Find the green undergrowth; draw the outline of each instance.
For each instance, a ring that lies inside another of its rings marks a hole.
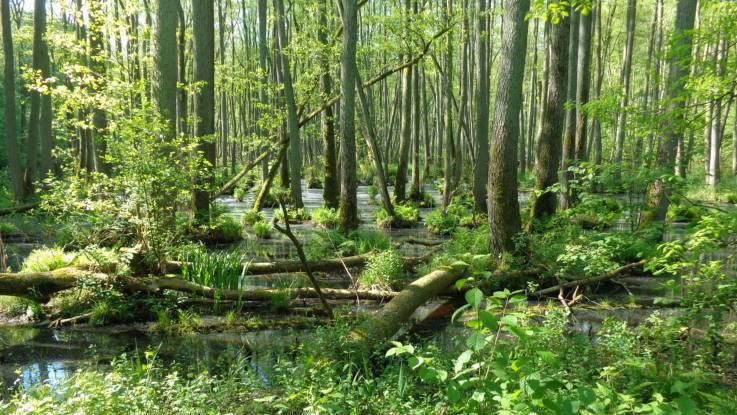
[[[362,286],[384,290],[398,288],[398,284],[404,279],[405,275],[403,258],[395,249],[389,249],[377,253],[369,259],[366,266],[360,275],[359,280]]]
[[[393,205],[394,213],[394,217],[392,218],[383,207],[375,213],[376,224],[382,228],[409,228],[417,226],[420,220],[419,208],[409,203],[396,203]]]
[[[321,230],[316,232],[313,240],[304,247],[306,256],[308,260],[318,260],[322,259],[363,254],[373,251],[383,251],[389,249],[390,245],[389,237],[384,233],[377,230],[359,229],[346,234],[336,230]]]
[[[312,211],[312,219],[313,223],[319,226],[326,228],[333,229],[337,228],[340,224],[340,220],[339,213],[337,209],[324,207],[322,208],[318,208]]]

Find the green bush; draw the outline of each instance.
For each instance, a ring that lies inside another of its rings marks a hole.
[[[667,218],[674,222],[683,222],[696,223],[704,215],[708,212],[706,208],[698,206],[683,204],[671,204],[668,209]]]
[[[379,252],[371,257],[368,261],[365,270],[361,273],[360,280],[361,285],[371,287],[376,287],[380,289],[386,289],[394,287],[404,276],[404,265],[402,256],[393,248],[388,250]]]
[[[211,229],[213,237],[218,240],[229,241],[233,241],[241,239],[243,234],[243,227],[235,218],[226,214],[218,216],[214,224]]]
[[[425,224],[429,231],[437,235],[450,235],[457,228],[460,223],[459,217],[448,211],[444,214],[441,208],[439,208],[432,211],[424,220]]]
[[[311,219],[310,212],[305,207],[296,209],[288,208],[287,211],[288,218],[290,223],[302,223]],[[283,211],[279,208],[277,208],[274,215],[275,219],[281,222],[284,222],[284,218]]]
[[[263,239],[269,239],[273,230],[273,226],[271,223],[263,221],[264,222],[256,222],[253,226],[253,230],[256,236]]]
[[[394,209],[395,217],[392,219],[388,214],[384,208],[382,208],[376,212],[375,216],[377,225],[383,228],[388,228],[392,227],[399,228],[407,228],[416,226],[419,221],[419,208],[406,204],[395,204]]]
[[[71,265],[74,259],[74,256],[63,252],[60,248],[41,248],[32,251],[26,259],[21,267],[21,272],[47,272],[66,267]]]
[[[339,214],[338,210],[331,208],[327,208],[318,208],[312,211],[312,221],[317,225],[327,228],[336,228],[339,226],[340,222]]]
[[[19,232],[18,228],[15,224],[7,222],[1,221],[0,222],[0,234],[3,235],[15,234]]]
[[[390,245],[389,239],[387,235],[377,230],[369,230],[359,229],[351,232],[347,235],[337,230],[324,230],[316,232],[315,238],[305,245],[305,254],[309,260],[316,260],[328,258],[357,255],[373,251],[380,251],[388,249]]]
[[[243,213],[242,219],[242,223],[245,225],[252,226],[259,222],[263,222],[267,219],[264,213],[251,210],[248,210]]]

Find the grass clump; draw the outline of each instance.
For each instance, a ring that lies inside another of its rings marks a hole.
[[[382,208],[376,212],[375,216],[377,225],[383,228],[397,227],[398,228],[408,228],[416,226],[419,222],[420,218],[419,213],[419,208],[416,207],[409,204],[398,204],[400,203],[394,205],[394,219],[389,215],[384,208]]]
[[[337,209],[324,207],[325,208],[319,208],[312,211],[312,221],[317,225],[327,228],[333,229],[338,227],[340,222],[339,213]]]
[[[379,252],[371,257],[360,277],[361,286],[374,287],[381,289],[387,289],[396,287],[397,283],[404,277],[404,265],[402,256],[395,249],[387,249],[389,250]]]
[[[252,228],[256,236],[263,239],[267,239],[271,238],[272,233],[273,229],[273,225],[268,222],[263,221],[261,222],[256,222]]]
[[[252,226],[257,223],[266,221],[266,217],[264,213],[258,211],[248,210],[243,213],[242,219],[242,223],[248,226]]]
[[[181,255],[181,259],[183,263],[182,270],[182,274],[183,278],[201,285],[222,289],[230,289],[234,290],[241,289],[242,284],[243,260],[243,256],[235,252],[208,252],[201,246],[190,250]]]
[[[236,219],[229,215],[220,215],[215,221],[211,229],[214,238],[218,240],[229,241],[234,241],[242,238],[243,231],[243,227]]]
[[[310,212],[305,208],[288,208],[287,213],[288,219],[290,223],[303,223],[310,220],[311,218]],[[276,209],[274,216],[275,220],[282,222],[284,222],[284,217],[282,209]]]
[[[1,221],[0,222],[0,234],[4,235],[15,234],[19,233],[19,231],[18,227],[14,224],[9,222]]]
[[[380,231],[359,229],[351,232],[347,235],[337,230],[325,230],[317,232],[314,239],[305,245],[305,255],[310,260],[317,260],[327,258],[358,255],[373,251],[382,251],[387,249],[391,246],[387,235]]]
[[[59,248],[41,248],[32,251],[26,259],[21,267],[21,272],[48,272],[70,266],[74,260],[74,256],[66,253]]]

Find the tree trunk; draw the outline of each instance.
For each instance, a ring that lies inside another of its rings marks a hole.
[[[412,140],[412,76],[413,72],[412,67],[406,67],[402,73],[402,91],[401,106],[402,104],[399,155],[396,178],[394,189],[394,195],[397,203],[403,202],[406,198],[406,189],[409,151]],[[404,0],[405,25],[406,25],[405,33],[408,33],[408,28],[410,24],[410,0]]]
[[[339,208],[340,189],[338,179],[336,152],[334,115],[332,105],[326,107],[322,114],[322,130],[324,150],[324,171],[323,198],[326,206],[332,208]],[[327,48],[329,47],[327,35],[328,35],[328,26],[327,12],[329,8],[329,0],[323,0],[318,4],[319,10],[319,21],[320,27],[318,33],[318,39],[322,47],[321,66],[320,86],[324,97],[332,96],[332,78],[330,72],[330,66]]]
[[[8,168],[13,196],[14,200],[19,201],[23,199],[24,195],[24,190],[21,172],[21,163],[17,140],[16,117],[15,86],[15,60],[13,48],[12,31],[10,17],[11,12],[9,2],[9,0],[0,0],[0,9],[2,29],[4,60],[4,124],[7,156],[8,160]]]
[[[615,165],[614,178],[615,184],[621,185],[621,174],[624,150],[626,119],[626,113],[629,103],[632,61],[634,44],[636,13],[636,0],[628,0],[627,17],[627,31],[621,75],[621,82],[623,90],[623,94],[621,99],[615,134],[615,154],[614,161]]]
[[[186,56],[186,24],[184,11],[180,0],[178,3],[178,18],[179,22],[177,43],[178,47],[178,51],[177,55],[178,61],[178,83],[183,86],[177,90],[177,106],[178,132],[181,134],[188,134],[188,94],[186,86],[187,85]],[[193,27],[196,23],[193,20]]]
[[[660,128],[663,136],[658,147],[656,162],[656,168],[663,174],[669,174],[674,171],[675,161],[675,150],[679,137],[683,136],[682,124],[685,117],[685,105],[686,99],[683,86],[688,76],[691,57],[692,39],[689,33],[693,28],[696,9],[696,0],[679,0],[676,13],[673,47],[671,51],[667,81],[667,92],[668,98],[666,114]],[[640,219],[640,225],[644,226],[651,223],[665,220],[670,201],[667,184],[661,179],[656,179],[651,185],[648,191],[646,207]]]
[[[706,177],[706,184],[712,188],[716,188],[720,180],[720,170],[722,135],[722,98],[717,97],[713,101],[713,108],[711,116],[710,137],[710,147],[709,166]],[[719,79],[723,79],[726,71],[726,62],[727,46],[726,39],[722,38],[718,43],[717,49],[715,52],[717,72],[716,75]]]
[[[154,48],[153,93],[156,107],[165,124],[164,139],[169,140],[174,137],[176,130],[176,114],[177,46],[176,34],[178,15],[178,0],[157,0],[155,13],[156,27],[153,37]]]
[[[523,107],[523,87],[528,29],[528,24],[525,18],[530,8],[530,0],[509,0],[505,3],[504,28],[502,34],[497,86],[490,156],[491,162],[488,179],[488,204],[491,252],[496,255],[514,251],[514,239],[521,229],[521,222],[518,199],[517,178],[517,142],[521,129],[518,117]]]
[[[476,0],[477,10],[475,57],[476,71],[476,83],[474,109],[475,113],[475,123],[474,128],[475,140],[475,157],[473,191],[474,205],[477,212],[486,212],[490,202],[487,196],[487,184],[491,177],[501,173],[499,169],[501,163],[508,161],[515,161],[514,169],[516,174],[516,156],[509,160],[502,160],[498,158],[502,154],[492,154],[495,165],[496,172],[489,172],[489,79],[487,63],[487,46],[488,34],[486,30],[487,13],[486,8],[486,0]],[[503,124],[509,114],[505,112],[507,102],[501,104],[497,103],[495,122],[502,123],[494,128],[501,128],[498,133],[505,134],[508,127],[513,131],[518,129]],[[501,67],[498,87],[506,89],[510,74],[503,73]],[[512,5],[506,4],[505,9],[515,9],[523,6],[514,1]],[[508,98],[507,91],[501,92],[497,89],[497,98]],[[516,67],[520,73],[519,79],[523,79],[524,57],[521,66]],[[489,184],[490,190],[499,191],[504,190],[496,187],[502,183],[497,183],[493,185]],[[509,142],[499,143],[499,150],[505,149]],[[525,48],[515,50],[516,53],[526,53]],[[509,141],[509,137],[501,136],[496,138]],[[514,35],[520,36],[517,32],[518,28],[513,29]],[[511,37],[506,40],[516,41],[515,37]],[[509,15],[508,18],[515,19],[516,15]],[[513,118],[517,119],[518,113],[514,113]],[[509,52],[505,48],[502,53]],[[512,59],[508,54],[505,58]],[[513,137],[515,143],[518,137]],[[506,65],[509,61],[500,64]],[[516,79],[511,81],[515,84]],[[526,29],[524,36],[526,40]],[[506,32],[501,35],[506,36]]]
[[[297,109],[292,81],[289,59],[285,52],[288,42],[285,27],[285,20],[283,0],[275,0],[276,16],[276,25],[277,25],[279,52],[281,56],[281,66],[282,80],[284,87],[284,96],[287,108],[287,126],[289,138],[288,163],[290,172],[289,179],[290,196],[291,202],[295,207],[299,208],[303,207],[301,179],[302,179],[302,158]]]
[[[564,124],[564,107],[567,76],[568,47],[570,26],[568,17],[564,17],[559,23],[551,26],[548,63],[549,71],[546,99],[541,124],[540,134],[538,139],[537,154],[535,193],[531,200],[531,222],[551,215],[555,212],[557,204],[556,194],[548,189],[557,182],[562,150],[562,136]]]
[[[456,148],[453,136],[453,70],[453,41],[452,32],[447,35],[446,44],[446,70],[443,77],[444,103],[443,123],[445,127],[445,135],[444,140],[445,148],[443,154],[444,181],[443,196],[443,212],[447,208],[450,203],[453,193],[456,187],[455,177],[453,173],[456,154]],[[450,24],[452,16],[452,8],[453,0],[447,0],[444,16],[445,24]]]
[[[416,309],[429,299],[438,295],[444,291],[464,274],[465,268],[458,267],[449,269],[438,269],[416,280],[407,286],[379,311],[363,320],[349,335],[349,344],[359,353],[368,354],[373,347],[391,338],[410,317]]]
[[[355,125],[356,57],[357,29],[357,7],[356,0],[345,0],[343,14],[343,43],[341,63],[341,107],[340,116],[341,124],[340,167],[341,171],[340,224],[345,231],[358,228],[357,195]]]
[[[580,18],[579,31],[577,80],[576,84],[577,88],[576,95],[576,141],[575,162],[586,161],[587,145],[587,119],[584,107],[589,101],[590,81],[590,70],[592,37],[591,33],[592,29],[592,22],[593,18],[591,13],[600,13],[600,9],[595,9],[586,14],[581,14]]]
[[[567,209],[569,206],[570,189],[568,183],[573,178],[568,169],[571,165],[571,161],[575,156],[575,150],[576,112],[573,106],[576,96],[578,50],[579,18],[581,13],[571,9],[571,13],[569,20],[568,67],[566,95],[565,121],[563,137],[563,146],[562,150],[560,182],[561,188],[559,196],[559,205],[561,209]]]
[[[223,169],[223,171],[227,171],[228,161],[228,140],[229,136],[228,125],[228,118],[226,88],[221,88],[219,96],[220,128],[220,152]],[[221,68],[224,68],[225,62],[225,12],[223,2],[226,0],[218,0],[218,23],[219,45],[219,61]]]
[[[193,82],[202,84],[195,95],[194,100],[194,113],[195,117],[194,136],[198,138],[197,151],[201,153],[205,164],[203,174],[199,179],[194,194],[194,206],[196,214],[201,218],[206,218],[209,212],[210,198],[209,194],[214,182],[214,171],[216,160],[216,145],[214,141],[215,125],[215,108],[214,21],[214,8],[212,2],[194,1],[192,5],[193,25],[193,52],[194,56],[193,69]]]

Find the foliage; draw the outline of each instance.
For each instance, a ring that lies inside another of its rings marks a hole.
[[[253,225],[259,222],[263,222],[267,219],[263,212],[257,212],[252,210],[248,210],[244,212],[243,211],[242,222],[246,225],[254,226]]]
[[[382,232],[374,230],[367,230],[359,229],[349,233],[348,235],[336,230],[322,230],[315,233],[315,238],[305,245],[305,254],[308,260],[317,260],[326,258],[356,255],[362,254],[373,251],[382,251],[388,249],[390,245],[388,236]]]
[[[337,209],[324,207],[315,209],[311,212],[312,216],[312,221],[316,224],[323,227],[328,228],[337,228],[340,223],[339,213]]]
[[[394,206],[394,218],[390,217],[384,208],[379,209],[375,214],[376,222],[379,227],[386,228],[394,227],[403,228],[413,227],[417,225],[420,219],[419,214],[419,209],[411,204],[404,204],[396,203]]]
[[[302,223],[310,220],[311,216],[310,212],[305,208],[293,208],[289,207],[287,211],[288,218],[290,223]],[[275,220],[282,222],[284,222],[284,217],[282,209],[276,209],[274,215]]]
[[[395,249],[389,249],[377,253],[369,258],[365,268],[360,276],[360,283],[365,286],[370,287],[377,287],[380,289],[387,289],[395,287],[398,282],[404,277],[404,265],[402,256]]]
[[[21,267],[21,272],[46,272],[70,266],[74,260],[74,256],[66,253],[58,248],[40,248],[32,251],[26,259]]]
[[[183,252],[181,256],[182,264],[182,277],[198,284],[210,287],[222,289],[237,290],[242,288],[243,280],[242,276],[244,271],[244,256],[235,252],[208,252],[201,246],[195,246],[187,252]]]
[[[273,226],[270,222],[260,221],[253,224],[253,230],[256,236],[263,239],[269,239],[271,236],[273,230]]]

